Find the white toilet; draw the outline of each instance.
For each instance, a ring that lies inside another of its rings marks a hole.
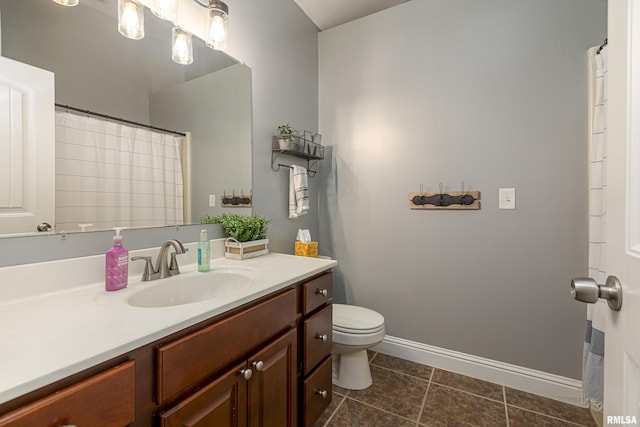
[[[332,349],[333,361],[333,384],[346,389],[359,390],[368,388],[372,383],[372,379],[368,361],[367,350],[381,342],[385,335],[384,317],[375,311],[362,307],[340,304],[333,304],[333,345]]]

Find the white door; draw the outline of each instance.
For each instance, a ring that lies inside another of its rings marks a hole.
[[[608,48],[609,52],[608,75],[608,86],[607,189],[607,273],[618,277],[623,287],[623,301],[620,312],[611,311],[607,314],[605,336],[605,358],[604,419],[605,425],[638,425],[640,421],[640,213],[640,0],[608,0]]]
[[[32,233],[37,231],[37,225],[44,222],[54,225],[55,202],[55,134],[54,111],[54,75],[50,72],[0,56],[0,234]]]

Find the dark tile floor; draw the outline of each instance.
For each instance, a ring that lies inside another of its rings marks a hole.
[[[356,391],[333,387],[333,401],[313,427],[350,427],[354,426],[373,427],[466,426],[509,426],[513,427],[552,426],[597,426],[588,410],[495,384],[460,375],[379,353],[370,353],[370,357],[373,385],[366,390]]]

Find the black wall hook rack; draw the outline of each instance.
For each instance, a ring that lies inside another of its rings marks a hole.
[[[234,207],[238,207],[242,208],[247,207],[252,207],[252,195],[244,195],[242,190],[241,195],[236,195],[234,190],[231,195],[226,195],[226,191],[221,198],[221,203],[222,207],[228,207],[226,208]]]
[[[413,192],[409,193],[409,205],[410,209],[451,209],[474,210],[480,209],[480,201],[479,203],[480,193],[477,191],[464,191],[464,182],[461,183],[462,191],[456,192],[449,191],[445,192],[442,191],[442,184],[440,184],[440,192]]]

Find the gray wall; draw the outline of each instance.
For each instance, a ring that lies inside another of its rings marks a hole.
[[[192,220],[197,223],[202,216],[209,215],[215,216],[225,212],[251,214],[251,208],[222,208],[220,198],[224,194],[249,194],[251,187],[251,128],[251,69],[244,65],[238,64],[152,94],[150,100],[152,122],[162,123],[172,129],[187,129],[191,132],[192,192]],[[209,207],[208,197],[211,193],[216,195],[216,207]]]
[[[295,239],[298,228],[309,228],[313,239],[318,237],[318,178],[309,178],[311,213],[296,220],[288,220],[288,199],[289,169],[283,168],[277,172],[271,171],[271,138],[279,124],[289,123],[300,129],[316,131],[318,127],[318,58],[317,29],[292,0],[249,1],[243,0],[229,0],[230,18],[234,20],[234,27],[230,34],[230,52],[239,59],[244,61],[252,67],[253,121],[253,167],[252,172],[254,204],[254,212],[272,219],[269,234],[270,250],[286,253],[293,253]],[[282,157],[278,161],[306,165],[306,162]],[[235,24],[237,19],[242,24]]]
[[[267,2],[247,2],[243,0],[228,0],[232,22],[230,26],[230,52],[243,61],[252,69],[253,134],[252,163],[253,211],[273,220],[269,233],[271,251],[292,253],[297,228],[310,228],[313,236],[318,236],[317,196],[318,192],[318,180],[313,177],[310,186],[313,210],[311,214],[297,220],[289,220],[287,212],[288,198],[288,175],[285,171],[275,172],[270,170],[271,137],[279,123],[288,122],[302,129],[317,130],[318,110],[318,59],[317,28],[292,0],[274,0]],[[0,239],[0,267],[10,265],[102,253],[112,245],[111,237],[113,232],[70,235],[64,242],[57,236],[44,236]],[[125,230],[125,241],[131,242],[135,238],[140,247],[159,246],[167,236],[143,231]],[[197,240],[200,226],[187,226],[180,229],[194,228],[194,233],[181,235],[185,242]],[[127,245],[129,249],[136,249],[131,245]]]
[[[581,378],[581,354],[586,309],[569,297],[569,279],[587,273],[587,48],[600,44],[606,35],[606,2],[602,0],[547,0],[525,1],[499,0],[416,0],[319,34],[319,129],[333,153],[333,162],[323,170],[320,243],[339,261],[336,277],[337,299],[372,308],[385,315],[388,335],[574,378]],[[417,211],[408,209],[410,191],[438,191],[442,181],[445,190],[458,191],[463,180],[467,190],[481,191],[481,211]],[[516,187],[517,210],[498,210],[499,187]]]

